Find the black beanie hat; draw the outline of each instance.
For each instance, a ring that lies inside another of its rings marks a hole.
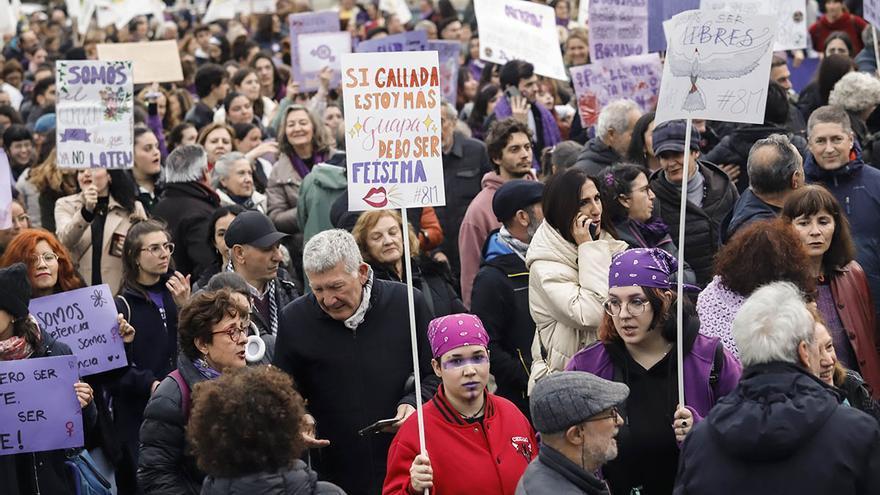
[[[29,313],[29,305],[31,293],[31,286],[29,281],[28,270],[25,264],[21,263],[16,263],[8,267],[0,270],[0,309],[7,311],[16,319],[27,317]]]

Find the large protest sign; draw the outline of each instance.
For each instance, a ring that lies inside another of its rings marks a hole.
[[[762,123],[764,118],[772,49],[777,21],[771,16],[750,16],[725,12],[695,10],[680,13],[665,23],[668,46],[655,121],[658,125],[665,120],[695,118],[744,123]]]
[[[357,53],[384,52],[421,51],[427,50],[427,35],[425,31],[420,30],[418,31],[412,31],[369,40],[359,43],[356,49]]]
[[[684,11],[699,9],[700,5],[700,0],[649,0],[648,5],[648,43],[650,52],[658,52],[666,50],[666,37],[664,33],[663,22],[669,19],[675,15]]]
[[[299,38],[303,35],[316,33],[335,32],[341,31],[337,12],[326,11],[322,12],[293,14],[289,16],[289,23],[291,42],[291,65],[292,77],[300,86],[300,91],[306,92],[315,91],[320,87],[319,71],[304,71],[301,67],[301,63],[299,59]],[[339,74],[335,74],[332,83],[334,87],[338,86]]]
[[[648,54],[648,0],[591,0],[589,7],[590,43],[589,45],[591,60],[596,61],[611,58],[616,58]]]
[[[863,0],[863,18],[873,25],[876,26],[880,23],[880,0]]]
[[[345,114],[349,209],[353,211],[445,205],[445,196],[440,139],[440,73],[437,54],[433,52],[401,52],[352,54],[343,57],[343,93]]]
[[[131,62],[79,61],[57,61],[56,66],[57,75],[56,132],[57,147],[56,156],[58,166],[62,168],[97,168],[120,169],[133,167],[133,86]]]
[[[560,80],[568,80],[563,61],[555,19],[555,12],[553,8],[545,5],[517,0],[474,0],[475,12],[480,31],[480,59],[502,65],[510,60],[519,59],[533,64],[537,74]]]
[[[0,456],[81,447],[84,443],[83,425],[81,408],[73,385],[78,381],[75,357],[70,355],[50,357],[4,361],[0,359]]]
[[[338,87],[340,76],[340,68],[341,56],[351,52],[351,34],[345,30],[340,32],[303,34],[298,36],[298,59],[301,72],[306,73],[319,73],[325,66],[333,69],[334,75],[331,81],[331,87]]]
[[[202,22],[206,24],[219,20],[231,19],[235,17],[236,11],[236,5],[239,0],[211,0],[203,17]]]
[[[41,328],[54,337],[70,347],[77,359],[80,375],[89,375],[122,367],[128,365],[123,343],[118,331],[117,314],[112,294],[107,284],[103,284],[33,299],[29,304],[30,314],[36,317]]]
[[[727,11],[745,15],[768,15],[776,18],[778,23],[774,50],[779,51],[807,48],[806,0],[777,0],[770,2],[763,0],[701,0],[700,10]]]
[[[127,43],[97,44],[98,60],[109,61],[126,60],[131,61],[133,70],[133,80],[135,84],[146,84],[156,82],[176,82],[184,80],[177,43],[173,40]]]
[[[654,53],[645,55],[615,59],[607,59],[581,66],[572,67],[570,71],[576,94],[579,113],[584,127],[594,126],[597,122],[599,111],[607,104],[616,99],[627,98],[636,102],[644,113],[653,110],[657,102],[663,67],[658,54]]]
[[[458,75],[460,69],[459,62],[460,48],[461,44],[457,41],[453,40],[430,40],[428,43],[427,51],[438,51],[440,72],[441,92],[445,100],[455,105],[457,97]]]

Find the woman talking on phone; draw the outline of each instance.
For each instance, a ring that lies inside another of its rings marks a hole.
[[[552,178],[545,186],[542,204],[544,220],[533,236],[526,258],[526,264],[529,269],[529,306],[537,328],[532,348],[533,361],[531,371],[529,391],[537,380],[554,371],[561,371],[576,352],[597,340],[597,331],[605,313],[602,305],[608,294],[607,276],[613,255],[628,248],[627,243],[613,239],[610,222],[603,221],[603,209],[598,181],[579,169],[570,169]]]

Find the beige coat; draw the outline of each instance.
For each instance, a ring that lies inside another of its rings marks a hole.
[[[268,215],[273,221],[279,231],[290,234],[296,234],[302,232],[297,220],[297,208],[301,184],[303,179],[295,170],[289,158],[282,153],[275,164],[269,177],[266,191]]]
[[[599,239],[576,246],[563,238],[560,233],[544,221],[539,227],[530,243],[526,258],[526,264],[529,269],[529,304],[532,317],[536,325],[536,332],[532,347],[533,360],[529,383],[529,393],[535,382],[550,373],[563,370],[573,355],[582,348],[597,340],[597,331],[604,314],[603,303],[608,293],[608,276],[612,255],[628,248],[626,242],[615,240],[603,231]]]
[[[92,245],[90,223],[83,218],[81,211],[83,204],[82,193],[59,198],[55,206],[56,235],[61,243],[69,250],[75,266],[87,284],[91,282],[92,272]],[[123,270],[121,257],[110,254],[113,235],[118,234],[123,240],[134,221],[147,218],[142,203],[135,201],[135,211],[130,214],[110,196],[109,209],[104,226],[101,261],[101,280],[109,286],[113,294],[117,293],[122,284]]]

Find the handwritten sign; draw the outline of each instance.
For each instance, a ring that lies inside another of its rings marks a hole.
[[[806,0],[777,0],[770,2],[763,0],[701,0],[700,10],[708,10],[725,11],[747,15],[768,15],[774,17],[778,21],[776,39],[774,46],[774,51],[781,51],[807,48]]]
[[[155,82],[175,82],[183,80],[183,76],[179,53],[176,41],[172,40],[146,42],[98,44],[97,48],[98,60],[107,61],[128,60],[132,62],[135,84],[145,84]]]
[[[11,212],[12,194],[12,189],[13,185],[8,157],[4,151],[0,149],[0,229],[11,229],[13,225]]]
[[[657,124],[672,119],[696,118],[745,123],[763,123],[772,51],[777,22],[773,17],[757,15],[752,16],[723,12],[694,10],[681,13],[664,23],[668,46],[655,121]]]
[[[555,12],[553,8],[545,5],[517,0],[474,0],[475,12],[480,29],[480,58],[500,65],[515,59],[523,60],[533,64],[537,74],[560,80],[568,80],[562,56],[557,28],[555,22]]]
[[[62,168],[95,168],[118,169],[131,168],[133,164],[133,86],[131,62],[77,61],[58,61],[57,66],[57,119],[56,130],[57,148],[56,155],[58,166]]]
[[[665,32],[664,34],[663,22],[684,11],[699,9],[700,4],[700,0],[650,0],[648,3],[649,14],[648,15],[648,43],[650,52],[658,52],[667,50]]]
[[[317,33],[339,32],[340,28],[338,13],[331,11],[323,11],[325,12],[293,14],[289,16],[289,22],[291,42],[291,67],[293,80],[300,84],[300,92],[315,91],[320,87],[319,74],[320,67],[315,71],[306,71],[302,69],[299,57],[299,40],[302,35]],[[331,84],[334,88],[339,86],[339,74],[335,74]]]
[[[0,456],[81,447],[84,443],[81,407],[75,393],[74,384],[78,381],[76,357],[69,355],[6,361],[0,360]]]
[[[570,71],[576,94],[579,112],[584,128],[597,124],[599,110],[615,99],[628,98],[636,102],[644,112],[652,111],[657,102],[663,67],[658,54],[654,53],[645,55],[615,59],[605,59],[587,65],[572,67]]]
[[[863,0],[863,17],[871,24],[875,26],[880,25],[880,0]]]
[[[441,83],[441,93],[445,100],[455,105],[457,97],[457,93],[459,65],[459,58],[461,45],[458,41],[452,40],[432,40],[428,42],[427,51],[438,51]]]
[[[351,52],[351,35],[346,31],[341,32],[305,34],[299,36],[298,51],[298,58],[301,71],[306,72],[318,72],[325,67],[329,67],[334,70],[334,74],[332,87],[338,87],[341,56]]]
[[[218,20],[231,19],[235,17],[237,0],[211,0],[209,5],[202,20],[203,24],[208,24]]]
[[[596,61],[611,58],[616,58],[648,54],[648,0],[592,0],[589,7],[590,11],[590,52],[591,60]]]
[[[369,40],[359,43],[356,50],[358,53],[381,52],[423,51],[427,49],[427,36],[425,31],[412,31]]]
[[[577,20],[578,24],[583,25],[587,25],[589,18],[589,8],[590,0],[580,0],[578,8],[578,16]]]
[[[110,289],[106,284],[102,284],[30,300],[30,313],[36,317],[41,328],[54,337],[70,347],[77,359],[80,375],[89,375],[126,366],[127,360],[124,350],[124,345],[118,332],[117,314]]]
[[[342,57],[343,74],[349,207],[351,211],[446,205],[440,139],[440,73],[437,52],[354,53]]]

